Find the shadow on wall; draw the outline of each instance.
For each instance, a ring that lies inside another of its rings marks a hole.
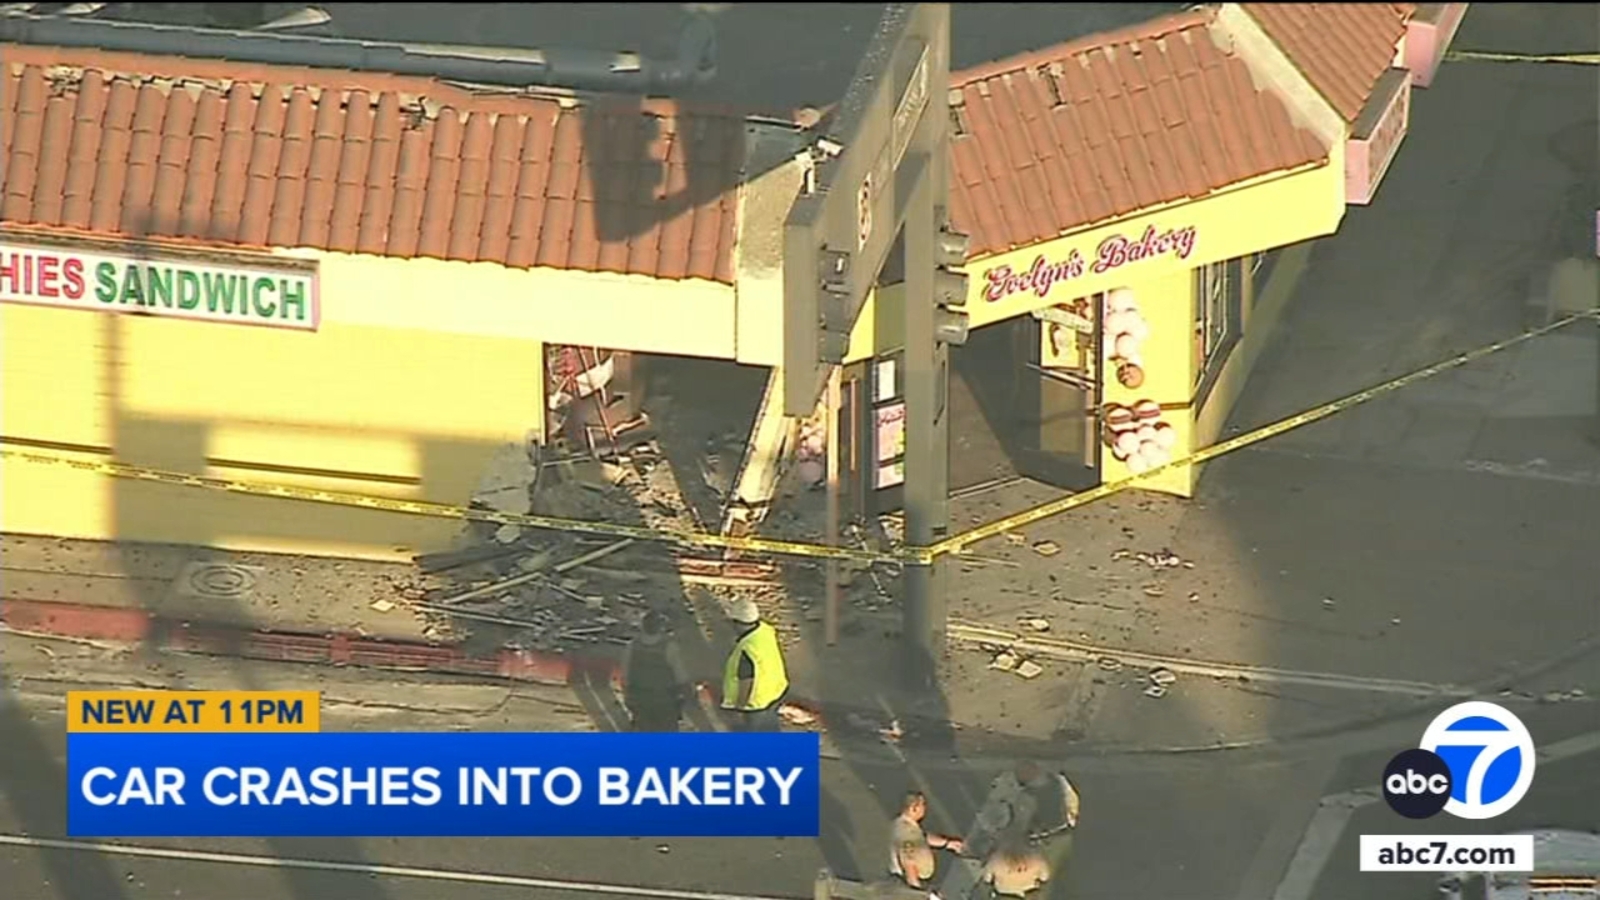
[[[1039,329],[1031,317],[1021,316],[973,330],[966,345],[952,349],[951,415],[952,419],[951,489],[957,491],[1018,476],[1068,490],[1084,490],[1098,483],[1099,474],[1092,464],[1094,447],[1082,444],[1085,416],[1091,414],[1088,399],[1078,387],[1044,376],[1039,368]]]
[[[718,530],[725,507],[734,488],[759,412],[771,369],[724,361],[660,355],[639,358],[649,385],[644,407],[655,427],[662,450],[684,499],[703,530]]]
[[[1038,380],[1037,374],[1028,370],[1023,320],[1011,319],[973,330],[966,345],[951,350],[951,364],[952,386],[952,441],[962,444],[959,454],[953,445],[950,466],[950,488],[955,491],[990,480],[1024,474],[1029,467],[1028,434],[1037,431],[1037,409],[1029,410],[1030,389],[1026,379]],[[972,430],[987,427],[988,436],[974,435]],[[972,405],[961,403],[961,387]]]
[[[399,556],[446,549],[461,527],[459,521],[167,485],[118,478],[112,483],[115,533],[136,540],[202,545],[249,540],[287,552],[310,552],[323,555]],[[115,457],[119,462],[198,474],[208,474],[208,426],[204,423],[161,420],[122,413],[115,424]],[[435,435],[412,436],[424,499],[457,504],[466,503],[501,444],[485,441],[443,439]],[[395,488],[359,477],[362,473],[351,473],[348,479],[322,478],[319,485],[339,492],[392,494]],[[227,477],[260,483],[293,482],[297,472],[263,464],[260,470],[224,470]],[[306,429],[333,439],[361,436],[359,431],[342,429]],[[213,530],[219,522],[227,521],[229,532],[221,535]]]

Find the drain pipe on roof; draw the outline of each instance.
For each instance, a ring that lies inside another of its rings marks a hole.
[[[93,49],[265,64],[342,69],[430,77],[476,84],[517,87],[546,86],[605,92],[647,92],[696,86],[709,81],[716,73],[715,29],[708,14],[692,14],[680,36],[677,59],[652,59],[636,53],[618,53],[571,48],[527,49],[467,45],[413,44],[40,15],[12,10],[0,15],[0,40],[24,44]]]

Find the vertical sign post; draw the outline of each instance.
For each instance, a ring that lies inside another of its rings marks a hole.
[[[938,303],[940,230],[948,203],[946,184],[949,4],[888,4],[830,128],[813,152],[815,171],[791,207],[784,234],[784,410],[788,416],[810,416],[848,347],[851,333],[898,237],[903,233],[906,269],[906,418],[905,507],[908,544],[928,546],[947,532],[948,426],[945,416],[948,370],[946,311]],[[905,634],[911,673],[924,685],[936,676],[935,661],[942,656],[945,616],[941,564],[907,566],[905,580]]]

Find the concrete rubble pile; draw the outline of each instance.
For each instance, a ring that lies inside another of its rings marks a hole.
[[[761,524],[759,535],[771,539],[812,543],[822,543],[825,534],[826,500],[826,439],[820,423],[813,419],[802,422],[793,452],[779,482],[776,500]],[[878,633],[873,621],[892,614],[899,604],[899,566],[844,562],[840,564],[842,635]],[[892,552],[902,546],[892,516],[880,522],[853,521],[840,523],[840,543],[847,547]],[[825,598],[823,568],[820,563],[811,567],[805,579],[792,579],[795,589],[789,607],[810,622],[822,621]]]
[[[713,550],[689,551],[664,542],[475,522],[466,525],[454,550],[418,557],[416,577],[397,587],[399,602],[424,617],[442,638],[488,642],[525,649],[550,651],[619,647],[632,637],[639,618],[652,607],[679,620],[691,591],[717,605],[747,595],[769,610],[783,607],[779,568],[774,562],[725,561]],[[693,533],[701,529],[656,441],[647,438],[599,457],[586,455],[551,458],[555,451],[534,444],[506,446],[492,458],[473,497],[473,506],[504,512],[646,528],[659,532]]]
[[[401,587],[401,601],[429,621],[442,637],[493,642],[505,646],[546,651],[623,644],[648,606],[656,570],[670,574],[662,547],[609,536],[470,521],[450,551],[416,557],[417,577]],[[472,506],[501,512],[626,525],[653,524],[681,518],[681,512],[663,499],[641,498],[621,484],[627,481],[650,481],[660,459],[651,442],[640,443],[609,462],[587,458],[553,460],[532,441],[504,446],[492,457],[473,496]]]
[[[469,640],[543,651],[616,647],[627,642],[644,611],[654,608],[679,621],[689,614],[705,620],[735,598],[752,598],[790,640],[822,621],[825,596],[822,562],[813,560],[750,558],[712,548],[689,548],[665,542],[475,522],[468,523],[451,551],[417,557],[415,577],[397,588],[397,603],[423,617],[442,639]],[[492,456],[473,495],[472,506],[512,514],[529,514],[685,534],[708,531],[707,510],[729,504],[745,444],[738,434],[707,437],[698,459],[670,465],[649,423],[620,440],[571,452],[572,440],[507,444]],[[820,417],[811,417],[793,431],[773,510],[759,528],[761,536],[808,542],[821,541],[825,511],[826,443]],[[844,563],[841,567],[845,635],[876,633],[876,617],[891,619],[899,583],[897,567]],[[848,523],[840,536],[849,547],[888,546],[894,539],[862,523]],[[651,410],[659,417],[662,397]]]

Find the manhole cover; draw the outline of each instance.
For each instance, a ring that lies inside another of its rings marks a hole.
[[[181,595],[212,599],[241,599],[251,594],[256,586],[260,568],[226,563],[206,562],[191,562],[186,565],[177,580],[176,589]]]

